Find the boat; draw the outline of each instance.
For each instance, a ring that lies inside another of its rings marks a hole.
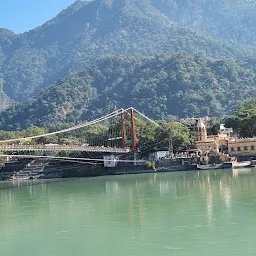
[[[216,169],[220,169],[222,165],[223,164],[206,164],[204,165],[197,165],[197,169],[202,170],[207,170]]]
[[[243,168],[250,167],[251,166],[251,162],[249,161],[243,161],[241,162],[234,162],[233,164],[233,168]]]
[[[224,162],[221,167],[222,169],[231,168],[243,168],[250,167],[251,165],[251,161],[247,161],[237,162],[236,160],[234,161]]]
[[[10,179],[11,180],[33,180],[39,178],[36,176],[20,176],[22,177],[13,175]]]

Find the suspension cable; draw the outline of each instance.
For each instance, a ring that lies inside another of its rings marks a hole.
[[[120,109],[118,110],[113,112],[100,118],[90,121],[86,123],[69,128],[54,132],[38,135],[22,138],[12,139],[4,140],[0,140],[0,143],[11,142],[27,140],[44,137],[54,135],[71,131],[89,126],[100,122],[108,119],[112,117],[116,116],[125,111],[126,110]]]

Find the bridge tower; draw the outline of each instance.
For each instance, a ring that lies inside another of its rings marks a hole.
[[[133,152],[136,152],[137,150],[137,142],[136,127],[135,122],[134,109],[132,108],[131,107],[130,112],[127,116],[129,116],[130,119],[131,133],[129,137],[132,140],[127,140],[127,134],[125,118],[125,112],[122,112],[121,115],[121,122],[122,140],[122,147],[124,148],[128,146],[130,146]]]
[[[134,110],[132,107],[130,111],[131,125],[132,145],[132,151],[135,151],[133,152],[137,151],[137,142],[136,129],[135,125]]]

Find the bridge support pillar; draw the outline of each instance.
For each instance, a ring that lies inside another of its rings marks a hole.
[[[135,109],[131,108],[130,113],[131,117],[130,115],[131,119],[131,125],[132,141],[132,151],[137,151],[137,143],[136,132],[135,121],[134,114],[134,110]]]

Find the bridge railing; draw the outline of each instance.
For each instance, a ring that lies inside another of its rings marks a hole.
[[[46,145],[0,145],[0,151],[36,151],[41,151],[39,150],[46,151],[78,151],[105,152],[122,153],[126,153],[130,152],[130,148],[116,148],[112,147],[96,146],[91,146],[71,145],[50,145],[52,146]]]

